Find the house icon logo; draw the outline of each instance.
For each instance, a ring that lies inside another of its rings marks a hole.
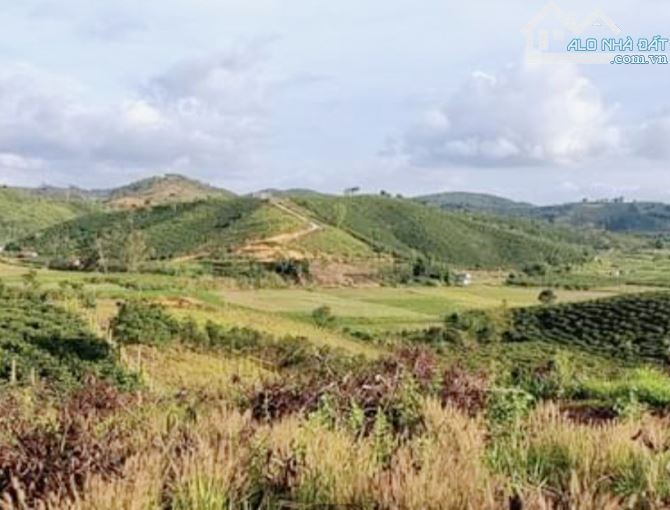
[[[566,50],[567,46],[572,39],[580,37],[594,37],[600,39],[608,37],[618,37],[622,36],[622,31],[606,13],[599,9],[594,11],[580,22],[562,9],[555,2],[550,2],[527,23],[521,31],[526,40],[525,53],[526,61],[530,63],[555,63],[600,64],[609,63],[613,53],[605,52],[573,53]]]

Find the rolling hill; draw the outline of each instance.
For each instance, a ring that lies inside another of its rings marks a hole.
[[[98,210],[100,206],[94,202],[82,199],[71,199],[48,197],[26,190],[7,188],[0,188],[0,245],[4,245],[8,241],[25,236],[37,231],[70,219]]]
[[[47,258],[77,256],[86,259],[97,256],[97,244],[101,238],[111,244],[121,244],[129,232],[141,232],[149,252],[154,259],[227,258],[233,257],[272,260],[289,257],[298,258],[316,256],[317,252],[327,254],[360,253],[371,254],[367,246],[347,234],[314,222],[299,211],[289,202],[263,200],[251,197],[239,197],[228,199],[212,199],[163,205],[138,209],[96,213],[59,224],[19,241],[17,247],[36,250],[41,255]],[[305,237],[311,237],[309,242],[304,241]]]
[[[175,174],[168,174],[138,181],[121,187],[109,189],[87,190],[75,187],[65,187],[43,186],[36,188],[0,188],[0,245],[29,235],[43,229],[87,214],[109,210],[133,209],[156,205],[189,202],[211,198],[227,199],[236,196],[231,192],[218,188]]]
[[[322,221],[345,231],[365,242],[379,252],[392,254],[402,257],[413,257],[421,255],[464,267],[493,267],[522,265],[529,262],[542,261],[556,262],[582,259],[586,250],[575,243],[580,240],[568,232],[551,228],[547,225],[536,225],[526,222],[481,217],[460,213],[450,213],[409,200],[397,198],[373,196],[353,197],[303,198],[295,199],[296,203],[309,210]]]
[[[545,206],[537,206],[492,195],[460,192],[447,192],[416,197],[416,201],[450,211],[457,210],[546,220],[557,225],[587,229],[598,229],[616,233],[651,234],[670,233],[670,205],[656,202],[625,202],[621,199],[596,201],[587,201]]]
[[[176,174],[166,174],[145,179],[123,186],[109,190],[99,190],[92,193],[102,197],[108,206],[118,209],[124,209],[154,205],[159,205],[177,202],[190,202],[210,198],[230,198],[235,196],[232,192],[211,186],[196,180]]]
[[[554,223],[582,227],[592,227],[614,232],[633,233],[670,233],[670,205],[652,202],[609,202],[584,202],[534,208],[531,212],[533,216],[545,219]]]
[[[75,254],[81,257],[95,257],[97,240],[126,235],[134,230],[142,232],[149,251],[154,259],[249,257],[259,259],[339,257],[373,258],[381,254],[406,260],[421,256],[463,267],[512,267],[534,262],[557,263],[579,261],[588,256],[590,249],[578,244],[579,237],[544,223],[536,224],[527,221],[498,220],[462,213],[449,213],[408,200],[384,197],[361,196],[357,197],[311,197],[265,200],[249,197],[214,199],[113,212],[100,212],[71,220],[22,239],[17,247],[36,250],[45,257],[62,257]]]
[[[446,192],[416,197],[415,200],[424,204],[438,207],[449,210],[463,210],[477,212],[488,212],[498,214],[515,214],[528,213],[536,207],[531,204],[523,202],[518,202],[505,198],[493,195],[487,194],[463,192]]]

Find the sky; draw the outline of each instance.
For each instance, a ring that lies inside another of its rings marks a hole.
[[[523,28],[548,6],[546,1],[342,0],[327,3],[310,0],[24,0],[5,4],[0,11],[0,184],[28,186],[49,185],[103,188],[162,173],[179,173],[239,192],[268,188],[311,188],[334,193],[356,185],[369,192],[383,190],[411,195],[449,191],[487,192],[540,204],[613,196],[670,201],[670,65],[593,65],[578,63],[528,63]],[[670,36],[670,2],[659,0],[611,0],[603,4],[558,0],[556,6],[580,21],[599,8],[627,35],[634,37]]]

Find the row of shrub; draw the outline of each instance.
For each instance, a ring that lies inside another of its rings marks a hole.
[[[520,308],[512,311],[510,329],[503,334],[503,340],[514,342],[533,340],[542,340],[579,347],[589,350],[627,359],[645,359],[666,362],[670,359],[670,293],[660,292],[647,293],[621,296],[584,302],[563,304],[541,307]]]
[[[41,292],[29,289],[11,289],[0,286],[0,381],[15,383],[32,383],[43,382],[58,387],[67,388],[79,385],[89,374],[125,385],[133,384],[134,380],[119,367],[113,347],[90,331],[81,319],[59,307],[50,297],[52,293],[62,291]]]

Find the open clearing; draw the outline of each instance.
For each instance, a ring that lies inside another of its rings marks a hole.
[[[518,307],[538,304],[538,288],[511,287],[500,285],[478,284],[467,287],[413,287],[339,288],[310,290],[298,289],[225,290],[219,292],[225,301],[250,309],[281,314],[296,318],[307,318],[316,307],[329,306],[342,325],[367,329],[397,329],[426,326],[440,322],[446,313],[470,309],[489,309],[499,307]],[[645,290],[641,287],[619,286],[587,291],[557,290],[558,302],[581,301]]]

